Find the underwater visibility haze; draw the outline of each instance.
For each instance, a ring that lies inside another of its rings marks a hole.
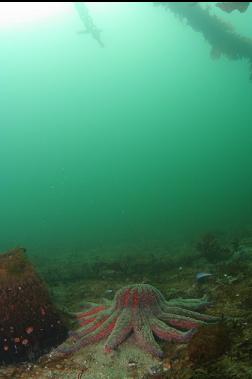
[[[224,57],[213,61],[210,56],[211,48],[200,34],[191,29],[189,25],[161,7],[156,7],[151,3],[89,3],[89,10],[102,32],[103,49],[91,36],[77,33],[83,29],[82,22],[71,3],[59,9],[54,14],[27,21],[10,23],[1,27],[1,150],[1,250],[18,245],[25,246],[35,252],[43,252],[44,257],[54,251],[82,250],[90,246],[138,243],[146,239],[165,240],[172,238],[188,238],[209,228],[220,229],[235,228],[251,222],[251,193],[250,156],[252,133],[251,90],[246,61],[230,61]],[[227,18],[245,35],[251,38],[251,8],[244,14],[225,14],[214,7],[212,12]],[[14,2],[8,11],[15,13]]]
[[[153,341],[152,332],[163,341],[170,334],[160,320],[166,318],[175,328],[172,340],[186,342],[193,336],[191,329],[218,319],[222,311],[224,297],[229,298],[231,292],[243,293],[240,287],[223,296],[220,291],[242,279],[242,285],[252,288],[252,282],[246,283],[236,263],[224,268],[225,262],[252,252],[252,183],[251,166],[252,118],[252,5],[248,3],[233,3],[113,2],[0,3],[0,224],[0,252],[21,247],[8,255],[14,262],[10,269],[4,253],[0,267],[0,285],[10,270],[12,277],[24,277],[25,283],[36,283],[38,304],[30,300],[35,313],[47,317],[48,326],[57,323],[57,331],[49,344],[42,343],[43,348],[64,342],[68,328],[53,306],[75,311],[81,299],[99,304],[101,297],[112,297],[122,287],[109,311],[103,305],[97,305],[97,320],[109,314],[110,319],[90,337],[93,343],[99,341],[116,322],[128,324],[123,339],[138,325],[142,333],[135,333],[145,350],[159,357],[164,349]],[[153,318],[147,316],[149,328],[141,330],[143,319],[135,316],[134,307],[147,303]],[[50,300],[21,248],[27,248],[27,254],[53,292]],[[217,344],[222,355],[229,348],[218,341],[227,341],[223,329],[217,331]],[[25,351],[29,336],[24,340],[16,338],[15,343],[23,342],[20,360],[35,357]],[[22,328],[31,336],[36,329],[31,320],[23,321]],[[115,333],[110,335],[106,346],[118,346],[121,341]],[[190,360],[198,363],[197,347],[190,345]],[[82,345],[84,329],[75,348],[62,348],[61,352],[72,352]],[[213,301],[217,308],[207,316],[204,309]],[[132,257],[109,267],[105,260],[121,260],[125,256]],[[252,298],[247,294],[243,309],[251,309]],[[92,273],[83,262],[96,260]],[[80,316],[82,328],[87,317],[85,312]],[[161,251],[163,264],[154,261]],[[10,344],[3,344],[3,350],[9,354]],[[154,300],[158,302],[160,309],[153,311]],[[181,326],[191,330],[182,333],[177,330]],[[151,252],[151,269],[146,261]],[[92,281],[81,285],[82,277]],[[13,362],[11,354],[5,362]],[[182,252],[184,262],[177,256]],[[206,376],[211,379],[225,376]],[[120,308],[129,308],[127,314]],[[141,304],[142,293],[146,297]]]

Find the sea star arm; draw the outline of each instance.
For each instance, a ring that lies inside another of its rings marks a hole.
[[[183,316],[197,320],[199,320],[209,322],[215,322],[219,321],[219,317],[214,316],[205,314],[203,314],[193,311],[187,309],[183,309],[179,307],[171,306],[173,307],[167,306],[166,305],[163,309],[164,312],[167,313],[176,315]]]
[[[105,306],[101,305],[96,305],[98,306],[93,307],[85,312],[77,312],[72,314],[79,320],[84,319],[88,317],[96,314],[101,312],[102,311],[106,309]]]
[[[114,349],[119,345],[125,340],[132,330],[131,318],[131,314],[127,308],[122,311],[117,320],[114,328],[112,332],[106,342],[105,347],[105,351],[109,352],[110,351]]]
[[[182,298],[172,299],[164,302],[169,306],[172,306],[179,307],[192,310],[199,310],[204,308],[210,305],[211,303],[206,300],[207,299],[203,297],[202,299],[184,299]]]
[[[60,346],[57,350],[58,352],[66,354],[70,354],[75,352],[79,350],[83,347],[93,343],[97,342],[106,337],[110,334],[114,327],[118,314],[118,312],[114,312],[105,322],[102,322],[96,329],[91,331],[82,338],[79,338],[78,342],[71,346],[67,345],[68,346]]]
[[[155,318],[154,320],[153,318],[153,323],[151,324],[151,328],[155,335],[161,339],[169,341],[187,342],[192,336],[194,334],[194,330],[192,329],[187,332],[183,332],[171,327],[167,325],[159,319]]]
[[[148,317],[143,314],[143,312],[139,312],[139,313],[135,318],[133,324],[133,328],[137,344],[145,350],[152,354],[156,356],[162,357],[163,353],[156,341],[151,330],[150,325],[148,321]]]
[[[80,327],[86,327],[84,326],[91,323],[95,320],[97,320],[99,321],[108,317],[113,313],[111,309],[106,309],[102,310],[95,315],[91,315],[83,317],[80,319],[78,319],[78,323]]]
[[[111,312],[111,310],[106,310],[101,313],[95,320],[93,320],[91,324],[84,325],[83,327],[76,331],[79,339],[81,337],[87,336],[91,333],[89,332],[94,332],[99,334],[101,328],[102,330],[103,326],[103,325],[107,325],[112,322],[114,322],[118,316],[119,312],[118,311],[114,312]]]
[[[69,335],[73,336],[75,339],[79,339],[89,334],[90,333],[95,331],[99,329],[101,326],[109,317],[107,314],[106,316],[97,318],[92,320],[93,321],[88,324],[87,324],[75,331],[70,332]]]
[[[202,325],[206,325],[206,322],[199,320],[194,319],[189,317],[181,316],[177,314],[167,313],[162,313],[159,315],[159,319],[166,322],[170,325],[176,327],[189,330],[189,329],[193,329],[197,328]]]

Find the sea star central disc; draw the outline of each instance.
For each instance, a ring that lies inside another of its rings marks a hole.
[[[75,340],[74,346],[62,346],[57,350],[67,354],[77,351],[82,347],[99,341],[106,338],[105,347],[105,351],[111,351],[115,349],[132,333],[135,335],[136,343],[146,351],[156,356],[162,357],[163,353],[155,338],[170,341],[187,342],[194,333],[195,329],[208,322],[216,322],[219,318],[195,312],[199,309],[207,305],[207,301],[200,299],[175,299],[167,301],[158,289],[148,284],[138,284],[127,286],[118,291],[111,306],[107,308],[102,305],[93,306],[85,312],[80,312],[75,314],[78,320],[80,327],[77,331],[71,333]]]

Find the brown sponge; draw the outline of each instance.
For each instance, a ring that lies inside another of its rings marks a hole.
[[[63,342],[67,335],[67,329],[59,313],[54,306],[50,299],[48,291],[45,284],[38,275],[32,264],[29,261],[23,248],[17,248],[0,255],[0,363],[11,363],[21,361],[31,360],[47,352],[53,347]]]

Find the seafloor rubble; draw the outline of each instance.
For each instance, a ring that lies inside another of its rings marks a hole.
[[[159,289],[167,299],[184,298],[201,298],[205,295],[212,304],[205,313],[216,316],[221,316],[222,320],[217,324],[201,326],[189,342],[180,344],[160,340],[159,343],[164,353],[163,359],[156,358],[137,347],[133,335],[111,353],[104,353],[104,341],[84,347],[73,354],[65,356],[54,350],[33,363],[25,363],[18,365],[11,365],[0,368],[0,378],[33,379],[55,378],[116,379],[148,379],[152,378],[165,379],[248,379],[252,378],[252,262],[252,240],[249,236],[238,242],[232,239],[210,245],[226,253],[213,263],[206,258],[209,253],[209,244],[206,255],[202,249],[203,243],[200,243],[200,250],[185,247],[183,254],[171,254],[156,248],[156,255],[143,255],[138,262],[134,250],[124,274],[121,269],[123,258],[119,261],[109,259],[103,262],[100,258],[86,265],[88,275],[80,278],[76,273],[80,264],[74,255],[72,265],[68,265],[68,270],[64,269],[64,263],[59,264],[54,277],[49,267],[42,267],[42,273],[53,291],[55,301],[63,311],[79,311],[83,300],[106,304],[112,299],[116,291],[122,287],[137,282],[148,283]],[[195,277],[198,271],[205,271],[214,274],[198,282]],[[92,266],[99,263],[100,270],[96,272],[96,276],[92,274]],[[142,259],[142,271],[138,266]],[[155,253],[155,247],[151,246],[150,250]],[[226,254],[227,247],[232,253]],[[63,276],[67,275],[68,281]],[[133,261],[136,265],[134,270]],[[203,236],[202,241],[206,241]]]

